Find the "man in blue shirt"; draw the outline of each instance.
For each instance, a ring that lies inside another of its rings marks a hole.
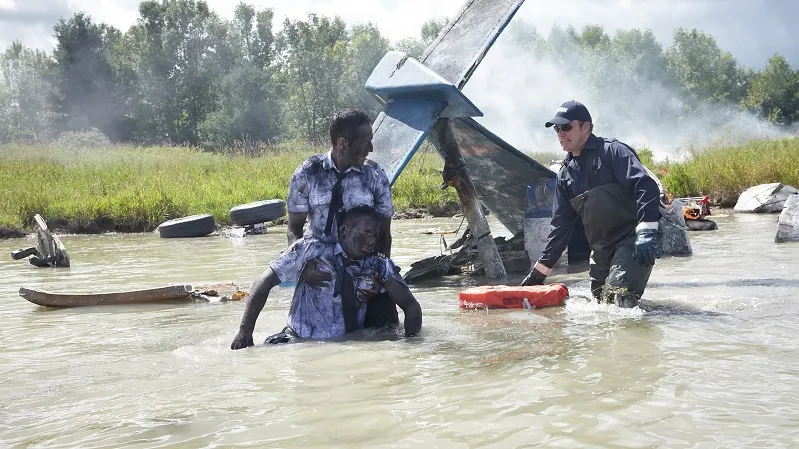
[[[367,303],[378,293],[383,292],[405,312],[405,336],[412,336],[420,331],[422,318],[421,309],[391,260],[373,253],[380,233],[380,216],[369,206],[360,206],[346,212],[341,216],[338,231],[339,242],[327,242],[310,235],[296,241],[269,266],[247,296],[245,310],[238,333],[231,345],[231,349],[239,349],[253,345],[253,331],[257,317],[262,309],[272,288],[284,281],[298,280],[290,309],[287,328],[284,336],[295,335],[300,338],[323,339],[338,337],[364,327],[366,316]],[[308,261],[314,259],[320,260],[320,269],[332,274],[335,280],[315,287],[300,278],[303,268]]]
[[[364,205],[374,208],[381,220],[381,233],[376,246],[377,253],[390,257],[391,245],[390,225],[394,211],[390,183],[383,169],[375,162],[366,158],[373,150],[372,143],[373,133],[369,116],[361,109],[347,108],[335,113],[329,127],[331,148],[327,153],[311,156],[299,166],[291,177],[287,202],[288,220],[288,245],[303,236],[303,230],[307,221],[308,229],[305,233],[325,242],[337,242],[337,218],[340,211]],[[398,322],[396,307],[382,294],[369,303],[368,325]],[[311,259],[305,266],[301,278],[316,287],[331,281],[331,274],[319,269],[318,259]]]
[[[633,149],[618,140],[601,138],[594,135],[591,116],[586,107],[578,101],[568,101],[559,108],[553,119],[546,123],[545,127],[554,127],[563,150],[568,153],[558,174],[553,210],[552,227],[546,247],[522,285],[541,285],[566,247],[576,223],[581,218],[591,251],[590,272],[592,295],[603,302],[615,303],[621,307],[636,307],[644,291],[656,258],[661,257],[656,238],[660,215],[658,185],[643,166]]]

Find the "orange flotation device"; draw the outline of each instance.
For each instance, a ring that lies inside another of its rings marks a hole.
[[[538,308],[563,305],[568,294],[568,290],[565,285],[557,283],[534,286],[523,286],[491,285],[475,287],[464,290],[459,293],[459,307],[468,309],[483,308],[524,308],[525,297],[531,307]]]

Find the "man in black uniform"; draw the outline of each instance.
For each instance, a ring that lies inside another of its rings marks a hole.
[[[541,285],[566,247],[578,219],[582,219],[591,252],[590,268],[591,290],[595,298],[627,308],[635,307],[643,294],[656,258],[661,257],[656,237],[660,217],[658,185],[649,175],[632,148],[617,140],[598,137],[593,134],[592,119],[586,107],[578,101],[568,101],[559,108],[554,118],[544,125],[554,127],[563,150],[569,153],[564,160],[558,176],[553,208],[552,227],[545,250],[521,285]]]

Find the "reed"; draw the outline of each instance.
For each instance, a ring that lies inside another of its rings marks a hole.
[[[290,177],[298,165],[309,156],[327,150],[290,142],[280,145],[239,151],[234,148],[223,154],[182,147],[140,147],[120,145],[98,148],[9,144],[0,147],[0,228],[29,229],[36,213],[41,214],[53,228],[64,228],[72,232],[127,231],[150,231],[167,219],[209,212],[220,225],[230,225],[229,211],[233,206],[263,199],[286,198]],[[449,211],[457,206],[457,196],[450,190],[442,191],[440,171],[444,161],[428,151],[421,151],[408,165],[393,189],[397,211],[416,209]]]
[[[263,199],[286,198],[290,176],[304,158],[327,149],[296,142],[287,142],[279,145],[229,148],[225,153],[214,153],[195,148],[177,147],[142,147],[123,145],[98,147],[7,144],[0,148],[0,228],[16,230],[30,229],[35,214],[39,213],[55,228],[64,228],[72,232],[129,231],[150,231],[166,219],[209,212],[221,226],[230,224],[229,211],[233,206]],[[742,145],[691,150],[684,160],[655,162],[647,148],[638,150],[641,160],[660,176],[666,190],[676,196],[710,195],[715,204],[732,206],[743,189],[762,183],[780,182],[799,187],[799,137],[775,140],[750,142]],[[448,215],[459,209],[457,196],[453,189],[441,189],[443,161],[433,149],[426,145],[417,152],[393,187],[395,209],[400,213],[411,210],[423,210],[434,215]],[[547,165],[553,155],[540,153],[536,159]]]
[[[676,162],[667,161],[655,165],[666,190],[677,197],[708,195],[715,204],[726,207],[733,206],[742,192],[752,186],[766,183],[781,182],[788,185],[799,186],[799,137],[753,141],[737,146],[721,146],[702,149],[691,149],[684,160]]]

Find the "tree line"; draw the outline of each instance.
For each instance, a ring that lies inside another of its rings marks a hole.
[[[364,108],[375,118],[380,106],[362,88],[373,67],[388,50],[398,49],[418,58],[447,22],[433,19],[423,25],[418,37],[391,42],[372,24],[347,25],[342,19],[309,14],[305,20],[285,20],[276,33],[273,11],[239,3],[231,20],[222,19],[201,0],[148,0],[140,2],[137,22],[125,33],[105,23],[97,23],[86,13],[78,13],[54,25],[55,49],[50,53],[13,42],[0,56],[0,142],[18,141],[47,142],[69,132],[98,131],[111,141],[144,144],[201,145],[213,148],[297,139],[325,145],[329,118],[335,110],[348,106]],[[610,36],[599,25],[580,29],[554,27],[546,37],[523,20],[514,20],[508,30],[510,44],[533,56],[550,58],[575,69],[601,95],[613,95],[613,89],[638,90],[644,96],[654,81],[677,93],[677,109],[688,111],[707,104],[733,105],[781,126],[799,121],[799,73],[779,53],[772,56],[766,67],[759,70],[741,67],[730,53],[720,49],[713,37],[699,30],[676,29],[672,46],[664,49],[649,30],[621,30]]]

